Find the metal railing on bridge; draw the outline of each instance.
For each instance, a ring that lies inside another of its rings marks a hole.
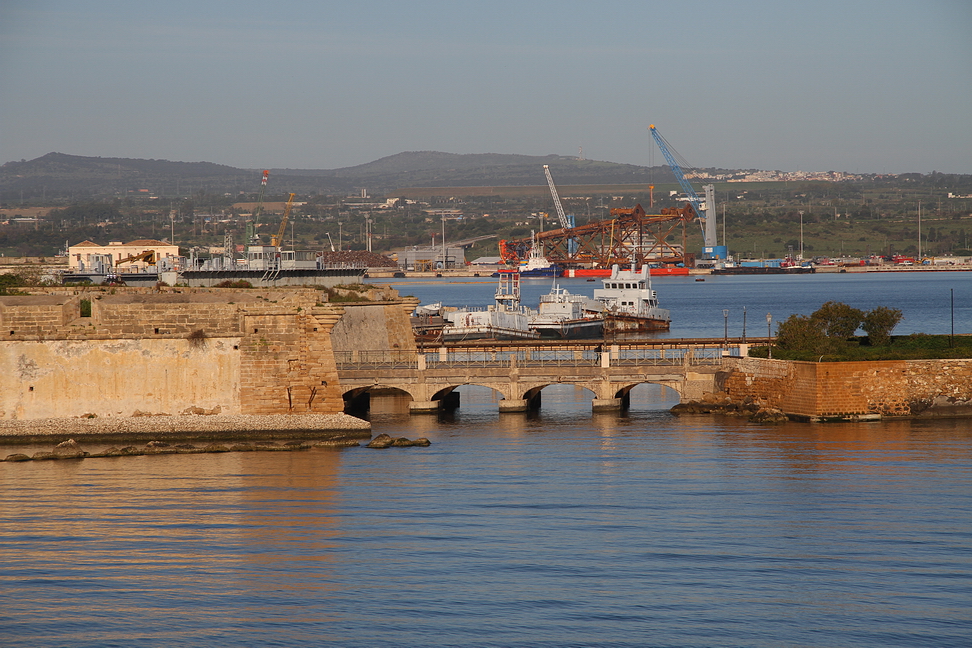
[[[404,350],[334,352],[338,370],[417,369],[421,366],[427,369],[454,367],[535,367],[558,366],[564,367],[599,366],[699,366],[720,364],[724,355],[739,356],[739,346],[707,345],[662,348],[625,344],[590,344],[567,346],[507,346],[499,345],[480,348],[442,348],[418,351]]]

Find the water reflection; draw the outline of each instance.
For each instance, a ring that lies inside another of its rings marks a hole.
[[[446,415],[410,416],[407,397],[372,401],[373,432],[432,439],[432,447],[134,457],[0,465],[0,563],[0,595],[5,643],[16,646],[330,644],[349,646],[548,645],[843,645],[849,642],[861,646],[959,644],[967,615],[972,539],[972,432],[963,421],[902,421],[878,423],[759,426],[732,417],[670,415],[671,394],[651,385],[634,394],[627,413],[591,413],[591,392],[570,386],[545,389],[541,410],[528,415],[499,414],[495,392],[464,388],[460,409]]]

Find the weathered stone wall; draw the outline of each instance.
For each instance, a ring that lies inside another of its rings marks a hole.
[[[335,351],[370,351],[415,350],[416,346],[409,318],[410,314],[420,302],[414,298],[406,298],[400,301],[381,303],[350,302],[341,304],[345,307],[344,315],[331,332]]]
[[[177,414],[195,412],[243,414],[240,396],[240,353],[233,348],[239,344],[239,338],[219,338],[198,346],[186,339],[68,340],[3,342],[0,346],[0,383],[0,419],[35,419],[51,417],[75,417],[93,414],[99,416],[131,416],[137,412],[145,414]]]
[[[53,335],[65,324],[80,316],[80,299],[45,295],[32,296],[0,296],[0,329],[5,337],[15,336],[26,333],[35,333],[39,335]]]
[[[720,379],[721,388],[735,400],[750,397],[782,410],[788,414],[812,419],[869,415],[894,416],[972,416],[972,360],[937,360],[819,363],[749,358],[732,358],[725,361],[726,372]]]
[[[185,412],[239,414],[340,413],[344,406],[329,334],[345,310],[340,306],[320,303],[321,293],[315,290],[255,291],[175,289],[164,291],[121,289],[117,291],[56,291],[52,295],[0,298],[0,418],[26,419],[93,414],[100,416],[129,416],[134,413],[177,414]],[[91,317],[80,317],[80,299],[91,300]]]
[[[289,314],[266,313],[244,315],[245,334],[240,346],[241,356],[241,383],[240,394],[246,414],[298,413],[337,413],[343,411],[343,399],[334,358],[330,332],[341,316],[343,310],[330,307],[317,307],[297,313]]]

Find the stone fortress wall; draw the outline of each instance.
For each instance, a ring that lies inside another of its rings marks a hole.
[[[831,418],[924,417],[953,417],[972,416],[972,360],[966,359],[814,363],[750,358],[726,358],[724,364],[725,371],[720,380],[722,389],[734,400],[759,399],[793,417],[811,420],[825,420]]]
[[[38,295],[0,297],[0,418],[12,419],[147,414],[214,413],[237,414],[342,413],[343,402],[329,333],[345,311],[341,305],[324,303],[322,291],[309,289],[253,290],[166,288],[57,288]],[[81,316],[84,302],[90,303],[90,315]]]

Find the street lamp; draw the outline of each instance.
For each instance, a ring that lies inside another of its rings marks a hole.
[[[723,309],[724,319],[724,347],[728,347],[728,319],[729,309]]]
[[[804,256],[803,235],[803,219],[804,211],[800,209],[799,213],[800,217],[800,247],[799,260],[802,261]]]
[[[772,317],[770,313],[767,313],[766,318],[768,334],[767,333],[768,343],[768,358],[772,359],[772,342],[771,329]]]
[[[744,305],[743,321],[742,334],[742,343],[745,344],[746,342],[746,327],[747,311]]]

